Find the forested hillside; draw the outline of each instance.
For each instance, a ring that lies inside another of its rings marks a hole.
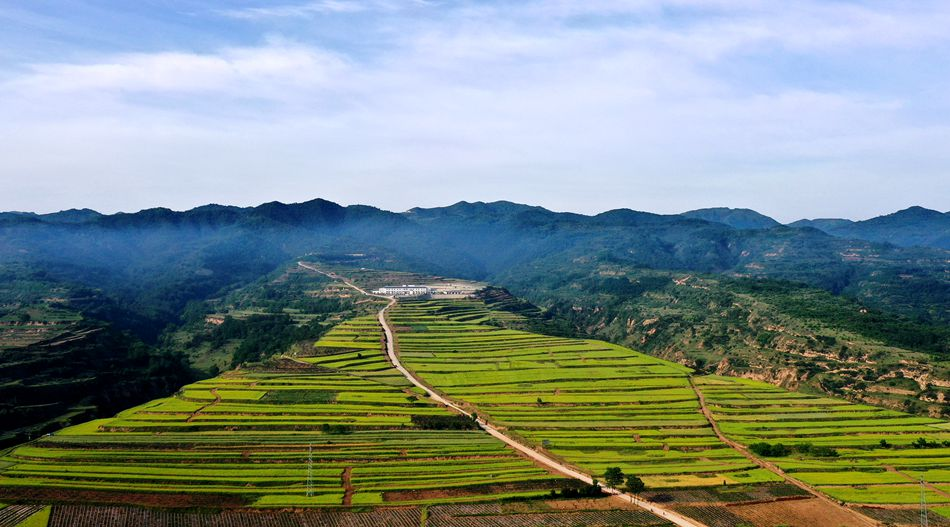
[[[683,215],[660,215],[623,209],[587,216],[506,202],[465,203],[398,214],[366,206],[343,207],[322,199],[296,204],[271,203],[249,208],[210,205],[183,212],[159,209],[109,215],[82,210],[43,215],[21,213],[0,215],[0,316],[6,351],[0,359],[3,367],[19,363],[18,354],[70,332],[99,329],[124,343],[94,352],[82,346],[85,385],[97,389],[55,392],[67,395],[36,411],[38,424],[56,420],[81,404],[108,412],[103,382],[114,374],[114,361],[127,361],[126,376],[145,375],[157,392],[194,375],[209,375],[243,362],[256,360],[298,341],[320,337],[326,318],[355,307],[347,299],[309,296],[321,287],[284,272],[301,256],[336,265],[409,271],[480,280],[502,286],[546,309],[530,329],[544,333],[594,335],[709,370],[764,378],[777,383],[840,394],[923,413],[943,411],[950,299],[949,251],[841,238],[814,229],[777,226],[751,210],[709,209]],[[55,362],[37,376],[56,384]],[[24,377],[20,384],[42,382]]]
[[[735,278],[680,272],[629,268],[617,265],[602,264],[511,278],[510,287],[545,307],[544,319],[559,321],[560,330],[611,341],[708,372],[754,378],[793,389],[819,392],[923,414],[946,415],[950,409],[950,332],[945,325],[923,323],[861,304],[857,301],[797,283],[767,279]]]

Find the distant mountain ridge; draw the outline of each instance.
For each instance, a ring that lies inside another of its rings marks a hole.
[[[918,246],[950,249],[950,212],[946,213],[915,206],[894,213],[860,221],[837,219],[800,220],[789,225],[795,227],[812,227],[832,235],[844,238],[860,239],[882,243],[889,243],[903,247]]]
[[[947,251],[877,245],[856,237],[840,238],[814,228],[786,227],[752,210],[716,208],[669,216],[620,208],[591,216],[508,202],[460,202],[447,207],[415,208],[400,214],[365,205],[343,206],[320,198],[301,203],[268,202],[251,208],[211,204],[180,212],[161,207],[106,216],[86,209],[49,214],[0,213],[0,264],[15,262],[44,269],[59,278],[111,290],[137,303],[146,294],[150,312],[167,303],[155,316],[161,319],[180,309],[191,297],[202,297],[227,284],[252,278],[292,258],[311,253],[339,255],[353,253],[376,255],[384,265],[475,279],[502,279],[555,263],[566,268],[593,259],[649,268],[794,280],[837,293],[866,294],[883,304],[910,312],[927,297],[925,316],[950,319],[950,287],[945,278]],[[904,232],[946,216],[916,208],[879,219],[891,231]],[[885,242],[907,241],[908,237],[890,236]]]
[[[692,210],[676,215],[664,215],[627,209],[617,209],[590,216],[575,213],[551,211],[545,208],[506,201],[486,202],[459,202],[449,206],[428,208],[416,207],[400,214],[364,205],[342,206],[324,199],[315,199],[307,202],[290,204],[271,202],[252,207],[241,207],[210,204],[183,211],[175,211],[165,208],[153,208],[131,213],[102,214],[90,209],[72,209],[46,214],[27,212],[0,212],[0,226],[30,223],[61,224],[93,224],[103,226],[152,226],[161,224],[169,226],[209,226],[234,224],[316,226],[339,225],[349,220],[375,218],[395,225],[405,220],[413,224],[430,224],[448,221],[469,221],[481,224],[503,222],[528,224],[565,223],[596,225],[636,225],[670,223],[682,218],[724,225],[739,230],[758,230],[782,227],[781,223],[752,209],[719,207]],[[891,244],[903,247],[917,246],[950,249],[950,214],[915,206],[894,213],[860,221],[838,218],[803,219],[785,225],[794,228],[813,228],[835,237]]]
[[[699,209],[682,213],[681,216],[700,219],[707,221],[722,223],[737,229],[766,229],[781,226],[779,222],[769,217],[750,209],[740,208],[737,209],[722,207],[712,208]]]

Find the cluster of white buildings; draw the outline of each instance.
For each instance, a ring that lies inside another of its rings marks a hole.
[[[386,296],[403,297],[424,296],[432,294],[432,288],[427,286],[415,285],[401,285],[399,286],[385,286],[372,291],[372,293]]]
[[[449,286],[444,288],[421,285],[400,285],[398,286],[387,286],[381,287],[372,291],[373,294],[403,298],[410,297],[467,297],[472,295],[477,290],[474,288],[462,288]]]

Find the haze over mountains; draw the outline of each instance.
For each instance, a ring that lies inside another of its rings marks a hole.
[[[58,340],[35,341],[8,358],[55,356],[67,361],[71,369],[48,370],[37,359],[0,364],[0,374],[11,375],[10,397],[56,405],[68,416],[78,401],[93,396],[94,415],[108,414],[116,400],[136,399],[130,387],[148,384],[142,398],[159,396],[172,386],[212,372],[208,357],[187,357],[189,332],[204,330],[204,313],[221,298],[263,281],[302,258],[348,267],[398,270],[480,280],[502,287],[539,307],[538,332],[602,338],[700,369],[762,379],[795,389],[802,387],[919,413],[941,414],[950,393],[933,391],[932,380],[946,378],[950,343],[950,281],[948,277],[947,214],[916,207],[863,222],[817,220],[786,225],[748,209],[704,209],[671,216],[620,208],[591,216],[508,202],[460,202],[447,207],[415,208],[399,214],[364,205],[345,206],[317,199],[295,204],[273,202],[254,207],[208,205],[182,212],[161,208],[107,215],[86,209],[46,214],[0,213],[0,320],[21,333],[33,330],[16,321],[83,320],[80,326],[67,322],[67,347]],[[40,391],[79,371],[93,384],[68,393]],[[911,385],[883,399],[889,377],[898,367]],[[107,384],[121,393],[100,388],[116,355],[130,366]],[[873,364],[880,372],[859,372],[850,366],[855,360]],[[278,319],[261,323],[289,332]],[[238,356],[215,359],[225,368]]]
[[[13,224],[32,221],[52,223],[87,223],[100,222],[107,225],[126,221],[134,223],[144,220],[182,221],[187,222],[215,217],[217,221],[236,221],[242,218],[268,218],[275,221],[296,221],[319,220],[320,215],[327,213],[314,204],[322,200],[301,204],[286,204],[274,202],[255,207],[241,207],[208,205],[181,212],[177,212],[162,208],[148,209],[134,213],[121,213],[106,215],[90,209],[70,209],[54,213],[40,214],[29,212],[0,212],[0,224]],[[810,227],[838,237],[890,243],[900,246],[920,246],[950,249],[950,212],[941,212],[916,206],[863,221],[838,218],[802,219],[785,224],[790,227]],[[422,221],[454,215],[476,216],[480,214],[496,218],[529,212],[552,215],[579,220],[585,215],[570,213],[554,213],[542,207],[522,205],[503,201],[488,203],[481,202],[469,203],[463,201],[451,206],[434,208],[413,208],[401,215],[407,218]],[[713,207],[684,212],[677,216],[724,224],[739,230],[766,229],[782,226],[780,222],[755,210],[742,208]],[[594,216],[594,218],[636,213],[627,209],[619,209]]]
[[[950,321],[950,287],[946,275],[948,214],[914,208],[871,220],[826,229],[789,227],[749,210],[707,209],[674,216],[620,209],[591,216],[553,212],[543,208],[507,202],[461,202],[448,207],[412,209],[400,214],[362,205],[344,206],[320,199],[295,204],[268,203],[255,207],[208,205],[182,212],[161,208],[105,216],[89,210],[70,210],[52,214],[4,213],[0,217],[0,261],[9,269],[42,270],[44,278],[101,289],[138,317],[122,317],[122,324],[136,324],[142,337],[153,338],[191,300],[205,298],[224,286],[253,280],[292,258],[311,253],[339,259],[356,252],[378,260],[375,265],[517,284],[548,268],[576,268],[608,262],[647,268],[790,280],[863,300],[868,305],[928,321]]]

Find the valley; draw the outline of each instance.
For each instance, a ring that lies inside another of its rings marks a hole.
[[[181,512],[151,512],[155,521],[208,522],[225,513],[236,519],[248,509],[290,525],[316,513],[355,525],[377,521],[387,525],[462,525],[467,513],[505,525],[577,525],[584,522],[607,525],[760,526],[813,525],[817,518],[833,518],[836,525],[877,525],[914,514],[923,477],[934,526],[950,500],[950,422],[798,392],[751,380],[703,373],[602,341],[550,336],[520,329],[534,324],[538,308],[494,292],[477,298],[396,301],[363,294],[372,286],[410,275],[301,263],[271,278],[270,284],[305,283],[306,298],[345,298],[349,314],[323,321],[329,330],[217,376],[186,385],[173,396],[157,399],[107,418],[76,425],[7,451],[0,460],[0,502],[51,504],[49,525],[92,525],[79,518],[126,520],[142,505]],[[645,489],[635,497],[609,484],[603,497],[584,497],[613,468],[643,481]],[[299,326],[312,323],[304,309],[294,316]],[[211,334],[221,327],[201,318]],[[287,515],[286,509],[324,511]]]
[[[300,0],[0,1],[0,527],[950,527],[950,103],[950,2],[680,0],[564,1]]]

